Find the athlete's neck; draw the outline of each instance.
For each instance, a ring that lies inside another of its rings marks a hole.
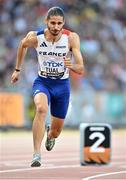
[[[60,38],[62,34],[62,30],[58,35],[55,36],[50,33],[48,29],[45,29],[44,35],[47,41],[49,41],[53,43],[58,41]]]

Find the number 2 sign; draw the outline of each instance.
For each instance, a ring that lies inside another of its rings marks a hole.
[[[105,164],[109,163],[111,154],[111,126],[107,124],[99,124],[101,123],[95,124],[88,124],[82,123],[80,126],[80,157],[81,165],[90,164]]]

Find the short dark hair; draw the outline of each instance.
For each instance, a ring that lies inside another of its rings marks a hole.
[[[65,19],[64,10],[63,12],[62,8],[58,7],[53,7],[49,9],[47,13],[47,17],[45,18],[50,19],[51,16],[59,16],[63,17],[63,21]]]

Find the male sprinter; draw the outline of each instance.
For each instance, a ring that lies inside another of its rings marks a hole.
[[[39,68],[38,72],[38,76],[35,80],[33,84],[33,92],[34,100],[36,111],[35,117],[33,123],[33,138],[34,150],[33,159],[30,166],[34,167],[41,166],[41,156],[40,151],[41,143],[43,139],[45,130],[45,120],[47,113],[49,104],[50,105],[51,117],[51,125],[47,129],[47,139],[45,145],[48,151],[52,150],[55,143],[55,138],[57,138],[61,132],[63,126],[67,111],[69,103],[70,90],[69,75],[69,69],[79,74],[84,74],[84,68],[83,59],[80,50],[80,43],[79,36],[75,33],[70,31],[63,28],[65,22],[64,13],[62,9],[58,7],[52,7],[48,12],[45,21],[47,28],[38,32],[34,32],[32,31],[28,33],[24,39],[22,39],[19,45],[17,55],[17,59],[15,69],[12,75],[11,82],[15,83],[19,78],[22,62],[27,50],[27,48],[32,47],[36,49],[38,57]],[[70,52],[72,52],[75,62],[71,64],[71,60],[69,56]]]

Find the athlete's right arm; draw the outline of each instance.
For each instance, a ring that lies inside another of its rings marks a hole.
[[[36,48],[37,46],[38,41],[37,43],[37,37],[35,32],[33,31],[29,32],[26,36],[26,37],[23,38],[20,43],[18,47],[17,54],[16,64],[15,69],[12,75],[11,79],[11,83],[14,83],[19,79],[20,71],[22,63],[27,51],[27,48],[31,47]]]

